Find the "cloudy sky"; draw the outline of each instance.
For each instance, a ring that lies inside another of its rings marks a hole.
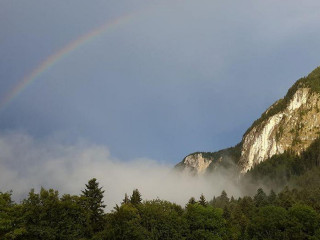
[[[262,112],[276,100],[284,96],[288,88],[299,78],[306,75],[320,64],[320,2],[316,0],[265,1],[167,0],[158,1],[148,0],[78,0],[58,1],[36,0],[21,1],[15,0],[0,0],[0,132],[1,136],[0,163],[23,174],[20,163],[26,161],[24,154],[20,154],[25,139],[33,143],[31,148],[23,148],[34,164],[58,158],[44,154],[56,151],[71,161],[64,150],[43,146],[45,143],[76,149],[86,143],[82,150],[95,146],[105,149],[112,158],[122,162],[150,159],[156,163],[172,166],[193,151],[213,151],[234,145],[240,141],[243,133]]]

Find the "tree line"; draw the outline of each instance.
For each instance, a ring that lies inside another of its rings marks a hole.
[[[104,191],[99,185],[96,179],[90,179],[79,196],[66,194],[60,197],[58,191],[51,189],[47,190],[43,188],[37,193],[32,189],[27,197],[19,203],[15,203],[11,197],[11,192],[0,193],[0,239],[35,240],[39,239],[54,240],[133,240],[137,239],[164,240],[176,240],[180,239],[191,240],[228,240],[237,239],[242,240],[286,239],[290,240],[313,239],[320,239],[320,188],[306,188],[301,190],[285,188],[279,193],[272,191],[267,194],[260,187],[254,196],[246,196],[238,198],[229,197],[225,191],[208,202],[203,194],[197,199],[191,197],[184,207],[168,201],[157,199],[143,201],[141,194],[136,188],[129,197],[126,193],[123,201],[114,207],[110,213],[104,213],[105,205],[103,201]]]

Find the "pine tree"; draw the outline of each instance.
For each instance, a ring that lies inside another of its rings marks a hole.
[[[229,208],[230,207],[225,206],[223,209],[223,215],[221,215],[225,218],[223,219],[229,220],[231,216],[231,212]]]
[[[223,208],[227,205],[229,204],[229,199],[226,192],[223,190],[220,196],[214,199],[213,202],[214,206],[219,208]]]
[[[195,204],[196,202],[195,198],[193,197],[191,197],[188,202],[188,204]]]
[[[141,204],[142,200],[141,195],[138,189],[134,189],[136,190],[133,190],[132,197],[131,195],[130,200],[131,204],[136,205]]]
[[[263,190],[264,189],[260,188],[257,191],[256,196],[255,194],[254,199],[255,204],[257,207],[261,207],[267,205],[268,201],[267,196]]]
[[[268,200],[269,204],[270,204],[274,205],[276,202],[277,197],[276,193],[272,190],[271,189],[269,196],[268,195]]]
[[[199,202],[199,204],[205,207],[207,206],[207,202],[203,194],[201,194]]]
[[[225,204],[229,203],[229,199],[225,190],[223,190],[220,197],[221,201]]]
[[[126,192],[125,195],[125,196],[121,204],[121,205],[130,203],[129,197],[128,196]]]
[[[82,196],[84,199],[84,204],[88,213],[88,217],[87,215],[88,220],[87,223],[88,227],[87,231],[87,235],[90,236],[94,233],[99,231],[103,229],[104,222],[103,218],[104,214],[104,209],[106,205],[103,204],[103,196],[104,198],[102,187],[99,187],[99,184],[95,178],[94,178],[90,180],[89,179],[88,184],[85,185],[86,189],[82,191]]]

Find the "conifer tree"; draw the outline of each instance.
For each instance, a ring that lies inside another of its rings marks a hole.
[[[95,178],[94,178],[90,180],[89,179],[88,184],[84,185],[86,186],[85,190],[82,191],[82,197],[84,197],[84,204],[88,213],[88,220],[87,222],[89,230],[87,231],[89,236],[96,232],[97,232],[103,229],[103,223],[104,209],[106,205],[104,205],[103,196],[104,190],[102,190],[102,187],[99,187],[99,184]]]
[[[221,201],[226,204],[229,203],[229,199],[227,194],[225,190],[223,190],[220,197]]]
[[[204,195],[202,194],[201,194],[199,202],[199,204],[205,207],[207,206],[207,202]]]
[[[231,213],[229,207],[225,206],[223,209],[223,215],[221,215],[225,218],[223,219],[229,220],[231,216]]]
[[[268,200],[269,204],[273,204],[272,205],[276,203],[277,196],[275,192],[272,190],[271,189],[269,196],[268,195]]]
[[[126,192],[125,195],[125,196],[121,204],[124,205],[122,204],[126,204],[130,203],[130,200]]]
[[[254,196],[254,200],[255,204],[257,207],[261,207],[267,205],[268,201],[267,195],[265,193],[262,188],[259,188],[257,191],[256,195]]]
[[[136,205],[141,204],[142,200],[141,195],[138,189],[137,189],[133,190],[133,191],[132,195],[130,199],[131,204]]]
[[[195,198],[193,197],[191,197],[188,202],[188,204],[195,204],[196,202]]]
[[[226,192],[223,190],[220,196],[214,199],[213,198],[213,203],[215,207],[222,208],[224,208],[227,204],[228,206],[229,200],[229,199]]]

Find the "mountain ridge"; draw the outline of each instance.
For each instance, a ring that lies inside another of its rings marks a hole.
[[[310,74],[297,80],[288,90],[286,95],[282,98],[278,100],[262,113],[261,117],[254,121],[244,134],[240,143],[235,146],[214,152],[197,152],[189,154],[179,163],[174,168],[191,171],[195,173],[200,174],[213,171],[221,166],[235,164],[240,172],[244,174],[255,166],[277,154],[281,154],[289,150],[294,152],[299,155],[302,151],[306,150],[315,139],[319,136],[320,130],[320,67],[316,67]]]

